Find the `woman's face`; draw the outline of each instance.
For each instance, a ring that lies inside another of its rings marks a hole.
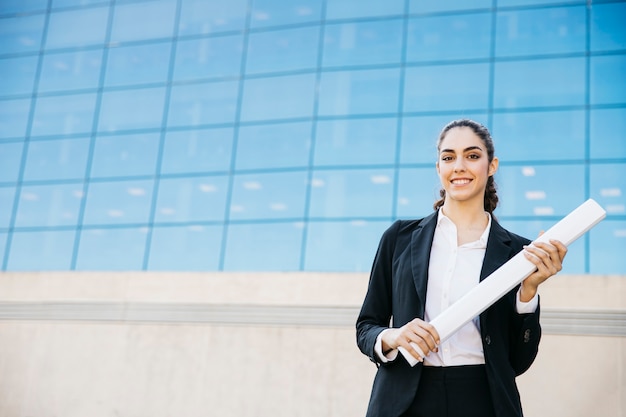
[[[449,130],[440,144],[439,151],[439,156],[436,166],[441,183],[446,193],[446,202],[474,202],[483,204],[485,190],[488,177],[496,172],[498,165],[498,159],[494,157],[490,163],[485,143],[468,127],[456,127]]]

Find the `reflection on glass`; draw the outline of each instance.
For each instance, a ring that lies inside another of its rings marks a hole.
[[[149,44],[110,48],[108,55],[106,72],[104,84],[106,87],[132,85],[155,83],[162,83],[166,81],[168,73],[170,56],[171,42],[161,42]]]
[[[225,206],[228,188],[228,176],[207,176],[205,177],[160,179],[159,188],[155,217],[155,222],[167,223],[176,222],[217,221],[223,221],[225,213]]]
[[[254,0],[252,5],[251,18],[251,27],[263,27],[311,22],[321,20],[322,0],[301,0],[286,2],[279,0]]]
[[[35,104],[35,111],[31,129],[31,135],[36,136],[61,135],[65,134],[84,133],[91,131],[93,124],[94,110],[96,98],[96,94],[75,94],[70,95],[43,97],[37,97]]]
[[[90,143],[89,138],[78,138],[74,139],[61,139],[41,141],[30,141],[28,148],[28,153],[24,173],[24,180],[28,181],[35,180],[60,180],[83,179],[85,175],[86,166]]]
[[[591,198],[595,199],[606,211],[608,216],[622,215],[626,215],[626,176],[623,175],[626,173],[626,162],[612,164],[602,164],[592,165],[590,169],[590,178]]]
[[[626,221],[620,220],[613,220],[609,218],[600,223],[590,231],[590,246],[592,249],[589,254],[590,258],[590,270],[595,274],[613,274],[617,271],[626,271],[626,258],[624,255],[624,248],[626,248]]]
[[[120,224],[137,223],[147,223],[152,199],[153,181],[112,181],[110,182],[93,182],[89,185],[83,222],[88,225]]]
[[[38,57],[36,56],[0,59],[0,74],[2,74],[2,82],[0,82],[0,96],[7,96],[25,94],[32,94]]]
[[[154,175],[156,171],[156,161],[159,144],[159,133],[143,133],[145,134],[102,136],[97,137],[95,141],[91,169],[91,177],[119,177],[137,175]]]
[[[114,91],[110,91],[103,93],[98,126],[99,131],[115,132],[120,130],[161,127],[162,123],[165,94],[165,88],[150,88]]]
[[[219,269],[223,226],[188,225],[177,227],[157,227],[153,228],[150,246],[150,254],[147,269],[152,270],[185,271],[215,271]]]
[[[207,37],[199,39],[179,40],[176,47],[176,57],[174,67],[174,80],[199,80],[214,77],[239,76],[241,67],[243,40],[242,35],[238,34],[231,36]]]
[[[97,7],[93,8],[51,12],[45,43],[46,49],[52,49],[72,47],[78,47],[104,44],[108,21],[109,7]]]
[[[63,184],[41,185],[22,186],[20,194],[20,199],[15,222],[16,227],[31,227],[77,225],[81,201],[83,194],[83,187],[82,183],[75,183],[73,184]]]
[[[8,261],[7,266],[7,270],[21,271],[34,271],[69,270],[71,266],[75,235],[77,233],[73,230],[64,230],[60,231],[28,231],[14,232],[12,236]]]
[[[80,243],[76,263],[76,270],[100,270],[104,271],[119,270],[142,270],[148,230],[147,228],[114,228],[112,229],[82,229],[80,236]]]
[[[211,1],[203,0],[188,0],[181,2],[181,7],[179,27],[179,35],[205,34],[236,30],[242,30],[245,22],[248,0]]]
[[[357,8],[352,0],[328,0],[326,7],[326,19],[333,19],[358,18],[364,17],[385,16],[399,15],[404,13],[404,0],[388,0],[384,1],[374,0],[360,0]]]
[[[173,36],[174,22],[176,15],[176,0],[157,0],[155,1],[134,3],[128,4],[115,4],[113,22],[111,32],[111,42],[144,40],[147,39],[164,38]]]
[[[100,76],[103,52],[100,50],[80,50],[64,53],[47,53],[43,55],[42,67],[38,85],[38,90],[41,92],[65,91],[97,88]]]
[[[399,171],[397,204],[396,217],[407,219],[421,218],[432,213],[434,202],[440,198],[439,193],[441,186],[434,164],[430,167],[422,168],[404,168]]]
[[[216,123],[233,123],[235,116],[239,83],[235,81],[182,85],[172,87],[169,105],[168,120],[168,126],[195,126]]]

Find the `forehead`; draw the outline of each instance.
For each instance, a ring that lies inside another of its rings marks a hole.
[[[456,127],[449,130],[444,137],[440,144],[439,149],[441,151],[445,150],[462,151],[470,147],[478,147],[483,150],[486,149],[482,140],[470,127]]]

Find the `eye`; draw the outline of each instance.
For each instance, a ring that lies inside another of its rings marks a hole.
[[[468,158],[471,159],[479,159],[480,157],[480,155],[478,154],[472,154],[468,155]]]
[[[451,161],[453,158],[452,156],[448,155],[443,155],[441,158],[441,160],[447,162],[447,161]]]

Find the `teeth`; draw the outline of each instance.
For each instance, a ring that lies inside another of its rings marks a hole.
[[[452,183],[455,184],[466,184],[470,182],[470,180],[468,179],[460,179],[456,180],[453,180]]]

